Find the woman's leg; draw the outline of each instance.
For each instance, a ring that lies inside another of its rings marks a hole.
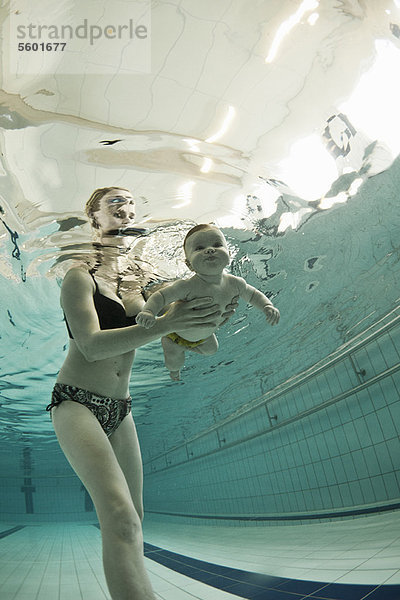
[[[103,558],[105,574],[112,600],[156,600],[144,566],[141,521],[134,505],[128,485],[110,442],[97,420],[87,407],[73,401],[64,401],[57,407],[52,409],[52,417],[55,431],[62,450],[73,468],[87,489],[94,503],[101,528],[103,544]]]
[[[141,453],[137,433],[131,412],[124,419],[115,432],[110,436],[109,440],[122,470],[129,488],[132,500],[138,515],[142,522],[144,514],[143,507],[143,473]]]

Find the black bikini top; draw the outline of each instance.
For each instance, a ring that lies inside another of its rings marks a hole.
[[[93,297],[95,307],[98,317],[101,330],[120,328],[131,326],[136,324],[136,316],[127,316],[125,309],[122,304],[100,293],[97,283],[92,273],[91,273],[95,286],[95,291]],[[66,318],[64,313],[65,322],[70,339],[74,339]]]

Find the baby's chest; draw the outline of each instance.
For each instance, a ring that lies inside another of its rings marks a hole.
[[[212,297],[213,303],[218,304],[221,308],[225,308],[225,306],[231,302],[234,297],[238,294],[236,287],[228,283],[222,286],[210,285],[206,285],[199,287],[195,290],[191,290],[188,295],[187,299],[190,300],[195,298],[204,297]]]

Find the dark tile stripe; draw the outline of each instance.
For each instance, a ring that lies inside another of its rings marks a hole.
[[[260,574],[223,566],[178,554],[145,542],[144,551],[146,557],[175,571],[208,585],[249,600],[400,600],[400,585],[370,585],[327,583],[292,579]]]
[[[400,585],[363,585],[327,583],[303,580],[297,580],[254,573],[219,565],[196,559],[165,550],[151,544],[145,543],[145,556],[154,561],[184,575],[211,586],[243,598],[254,600],[306,600],[359,600],[400,600]]]
[[[305,521],[310,520],[339,519],[350,516],[356,516],[400,510],[400,502],[396,501],[383,506],[377,506],[362,508],[339,509],[331,512],[309,513],[302,513],[291,515],[271,515],[267,516],[259,515],[225,515],[176,513],[169,512],[146,510],[146,513],[164,515],[168,516],[210,520],[216,520],[263,522],[288,521]]]
[[[1,539],[18,531],[26,527],[21,525],[19,526],[17,526],[8,530],[6,530],[2,532],[0,532],[0,539]]]

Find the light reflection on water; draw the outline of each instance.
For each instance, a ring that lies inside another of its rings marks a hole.
[[[250,211],[247,219],[253,219],[253,229],[224,228],[232,256],[231,271],[267,293],[282,312],[281,324],[273,330],[267,328],[256,310],[241,304],[235,316],[219,333],[220,349],[214,357],[188,356],[181,383],[171,382],[163,365],[161,346],[157,341],[139,350],[132,378],[133,409],[138,425],[153,442],[175,432],[178,440],[212,424],[216,411],[220,418],[227,416],[244,402],[256,397],[306,366],[310,366],[344,342],[347,329],[368,317],[363,326],[377,319],[397,298],[393,280],[396,258],[391,250],[395,234],[390,190],[395,193],[400,175],[398,161],[387,172],[366,182],[358,195],[347,204],[327,211],[315,210],[297,230],[278,231],[279,216],[288,206],[282,199],[278,200],[277,212],[269,219],[255,219]],[[68,342],[59,301],[59,283],[63,272],[78,258],[90,256],[90,243],[79,227],[64,234],[54,224],[40,227],[40,237],[20,236],[20,259],[9,256],[13,246],[10,238],[4,239],[2,261],[13,276],[5,278],[2,318],[2,425],[5,436],[15,441],[38,438],[45,444],[54,442],[48,417],[44,410]],[[188,273],[182,261],[181,241],[191,222],[160,226],[147,238],[141,256],[153,264],[163,276],[180,277]],[[373,283],[378,275],[383,293],[376,299]],[[386,191],[385,197],[376,202],[376,194],[383,185]],[[20,277],[21,267],[29,274],[24,282]]]

